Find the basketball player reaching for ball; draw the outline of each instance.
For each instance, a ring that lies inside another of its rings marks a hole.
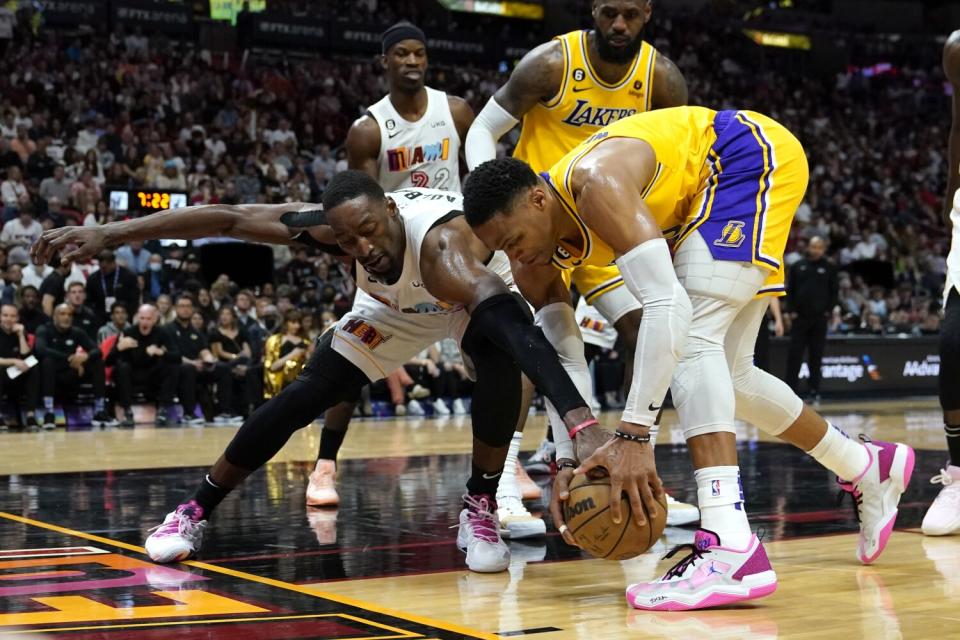
[[[568,295],[558,270],[585,264],[617,264],[628,289],[644,306],[630,392],[617,435],[580,466],[578,474],[602,465],[611,476],[611,515],[620,522],[620,491],[628,493],[633,514],[654,513],[658,482],[648,436],[667,390],[671,390],[695,470],[702,524],[689,555],[656,582],[629,586],[626,598],[639,609],[696,609],[762,597],[775,591],[777,581],[760,541],[751,531],[746,515],[735,442],[734,415],[803,449],[844,480],[842,485],[857,497],[861,527],[857,555],[864,564],[874,561],[884,548],[895,521],[898,503],[913,470],[914,452],[904,444],[853,441],[814,413],[783,382],[753,366],[754,345],[769,297],[783,290],[782,258],[792,219],[807,187],[808,169],[803,148],[785,128],[765,116],[747,111],[715,111],[698,107],[679,107],[634,115],[604,128],[572,151],[547,172],[538,176],[527,164],[515,159],[492,160],[475,169],[464,186],[466,219],[490,250],[503,249],[515,264],[514,277],[525,297],[540,309]],[[554,490],[563,501],[571,471],[564,468],[558,475]],[[570,540],[557,504],[550,505],[565,539]],[[575,341],[580,335],[570,329],[562,339]]]
[[[507,81],[478,115],[466,139],[466,158],[470,169],[496,157],[496,142],[522,120],[521,135],[513,156],[542,172],[550,168],[575,146],[608,124],[635,113],[684,105],[688,98],[685,80],[675,64],[643,40],[644,29],[652,14],[651,0],[594,0],[592,5],[593,29],[569,32],[535,48],[521,60]],[[565,281],[574,283],[582,296],[614,327],[625,344],[626,384],[629,388],[633,358],[642,312],[639,302],[626,287],[615,265],[581,265],[564,274]],[[697,522],[700,513],[695,505],[678,502],[668,495],[668,524],[677,526]],[[549,333],[551,322],[563,322],[566,310],[550,307],[540,311],[537,322]],[[520,438],[516,437],[508,455],[507,470],[519,452]],[[561,353],[561,357],[582,361],[582,355]],[[656,425],[650,441],[656,440]],[[589,378],[583,384],[590,388]]]
[[[956,31],[948,39],[944,49],[943,61],[945,74],[953,88],[952,107],[952,126],[950,132],[948,156],[948,184],[944,209],[952,228],[951,248],[947,259],[948,271],[944,296],[945,313],[940,336],[940,357],[939,392],[950,459],[946,467],[931,481],[944,485],[922,521],[922,532],[927,535],[946,535],[960,532],[960,396],[957,392],[957,386],[960,382],[960,285],[960,31]]]
[[[576,445],[585,456],[608,438],[559,362],[557,354],[529,316],[528,307],[510,292],[511,270],[505,255],[488,251],[463,220],[461,196],[449,192],[411,188],[385,195],[378,183],[364,172],[346,171],[333,177],[324,193],[323,210],[311,204],[193,206],[93,228],[62,228],[48,232],[33,248],[34,260],[41,264],[59,251],[65,260],[83,260],[106,247],[136,240],[225,236],[256,242],[309,244],[356,260],[357,296],[351,311],[321,337],[301,376],[250,416],[192,496],[167,516],[146,541],[147,554],[156,562],[180,561],[198,551],[211,512],[242,480],[272,458],[295,431],[308,425],[325,410],[342,401],[355,400],[364,384],[380,379],[435,342],[449,337],[458,340],[476,378],[472,407],[473,464],[460,517],[459,545],[466,553],[467,565],[474,571],[489,572],[506,570],[511,553],[500,537],[494,495],[520,408],[521,370],[557,405],[567,428],[581,429]],[[63,251],[68,244],[79,245],[74,251]]]
[[[398,23],[383,33],[381,64],[384,68],[389,89],[388,95],[369,108],[368,113],[353,123],[345,143],[349,168],[363,171],[376,179],[387,192],[410,187],[425,187],[461,193],[460,160],[461,140],[465,138],[474,118],[472,110],[464,100],[427,87],[425,83],[428,61],[425,34],[410,23]],[[306,490],[306,504],[313,507],[331,507],[340,503],[336,488],[336,459],[356,407],[356,402],[344,402],[325,412],[317,460]],[[519,477],[536,492],[522,494],[516,476],[524,472],[514,460],[499,482],[497,497],[498,512],[504,536],[516,539],[546,534],[544,521],[531,515],[523,505],[522,497],[540,498],[540,489],[523,474]]]

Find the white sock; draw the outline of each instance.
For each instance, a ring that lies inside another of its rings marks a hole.
[[[698,499],[701,515],[701,528],[714,532],[719,536],[722,546],[737,549],[744,549],[749,545],[752,535],[745,511],[739,466],[718,466],[695,470],[695,477],[698,488]]]
[[[851,481],[861,475],[871,460],[864,444],[850,438],[846,433],[827,421],[827,431],[819,443],[807,453],[825,467],[843,480]]]
[[[521,498],[518,484],[516,480],[516,469],[522,438],[522,432],[515,432],[511,440],[506,457],[502,474],[498,484],[497,497],[510,496]]]

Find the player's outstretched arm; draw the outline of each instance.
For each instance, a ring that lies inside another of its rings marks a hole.
[[[499,89],[477,116],[467,135],[465,149],[467,164],[470,170],[485,162],[496,158],[496,142],[508,132],[541,100],[548,100],[559,92],[563,79],[563,52],[561,42],[552,40],[535,48],[523,57],[504,86]]]
[[[944,215],[948,220],[952,208],[955,195],[960,186],[960,29],[951,34],[944,48],[943,61],[944,72],[953,89],[952,106],[952,125],[949,138],[948,163],[949,168],[947,192],[944,204]]]
[[[275,205],[200,205],[165,211],[140,218],[93,227],[65,227],[46,231],[31,249],[32,258],[39,264],[47,263],[55,253],[60,253],[63,261],[84,260],[94,257],[103,249],[132,241],[159,239],[194,239],[215,236],[226,236],[248,241],[290,245],[304,228],[323,224],[325,220],[319,205],[307,203],[288,203]],[[309,233],[321,242],[325,235],[322,231],[311,228]],[[75,247],[63,253],[70,244]]]

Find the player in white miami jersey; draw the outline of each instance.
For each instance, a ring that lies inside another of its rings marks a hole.
[[[385,70],[389,89],[388,94],[368,109],[368,113],[355,121],[347,137],[346,146],[349,167],[369,173],[387,191],[410,187],[433,188],[460,193],[460,145],[473,122],[473,112],[465,100],[425,86],[425,78],[428,64],[425,34],[410,23],[398,23],[383,33],[381,62]],[[306,490],[306,505],[314,507],[332,507],[338,504],[339,496],[336,490],[336,459],[357,404],[346,402],[326,411],[317,460]],[[511,465],[503,479],[499,503],[506,534],[514,539],[545,534],[545,524],[524,508],[515,476],[520,465]],[[525,476],[521,476],[536,494],[524,493],[528,497],[539,497],[539,488]]]
[[[948,185],[944,205],[944,212],[952,228],[952,240],[947,262],[948,271],[944,293],[945,316],[941,326],[940,347],[939,393],[950,459],[941,473],[933,478],[933,482],[944,485],[922,522],[922,532],[927,535],[943,535],[960,532],[960,396],[957,392],[960,381],[960,282],[960,31],[955,31],[948,39],[944,49],[944,72],[953,89],[953,111],[948,154]]]
[[[502,571],[509,565],[509,548],[501,541],[493,497],[520,409],[520,376],[523,371],[553,402],[564,420],[561,429],[579,429],[575,445],[585,455],[610,436],[598,424],[542,332],[533,325],[526,305],[509,291],[510,267],[502,254],[489,252],[464,222],[460,195],[434,190],[408,189],[386,195],[376,181],[361,171],[347,171],[335,176],[324,193],[323,210],[306,203],[271,205],[210,205],[173,210],[134,220],[97,227],[54,229],[34,246],[34,258],[42,263],[60,250],[65,260],[80,259],[105,247],[138,239],[209,237],[220,235],[258,242],[310,244],[355,259],[359,293],[354,309],[318,339],[315,351],[299,378],[252,414],[191,497],[171,512],[145,543],[149,556],[156,562],[180,561],[198,550],[210,514],[231,490],[275,455],[293,434],[335,403],[355,399],[363,385],[380,378],[435,342],[449,337],[458,340],[476,380],[472,404],[473,464],[460,517],[459,543],[472,570],[484,572]],[[79,245],[75,250],[65,251],[67,244]]]

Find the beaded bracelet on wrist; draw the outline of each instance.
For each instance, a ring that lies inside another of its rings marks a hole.
[[[622,431],[618,429],[615,433],[615,437],[625,440],[633,442],[642,443],[647,443],[651,442],[651,438],[649,434],[647,435],[636,435],[627,433]]]

